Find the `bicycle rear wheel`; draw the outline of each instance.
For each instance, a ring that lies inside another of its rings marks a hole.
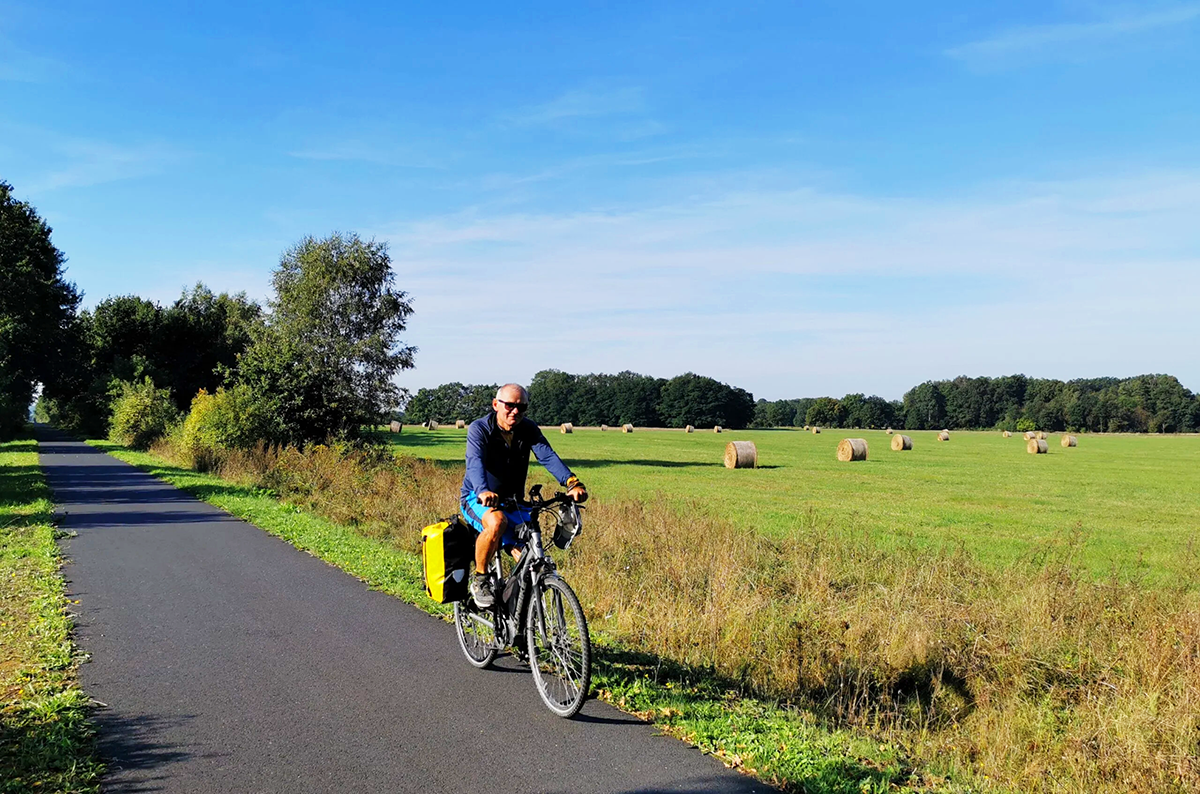
[[[490,611],[480,611],[470,598],[454,604],[454,617],[457,637],[461,648],[469,663],[478,668],[486,668],[493,662],[497,654],[494,618]]]
[[[526,624],[526,632],[529,661],[539,694],[549,709],[559,716],[570,717],[577,713],[587,698],[590,684],[591,648],[585,616],[576,596],[567,583],[556,576],[548,576],[540,581],[538,589],[529,600]]]

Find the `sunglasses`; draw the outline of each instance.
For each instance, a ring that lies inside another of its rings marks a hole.
[[[522,413],[526,412],[528,408],[528,403],[520,402],[510,402],[496,398],[498,402],[505,406],[511,411]]]

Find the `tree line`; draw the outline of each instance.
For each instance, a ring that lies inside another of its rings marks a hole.
[[[951,429],[987,429],[1154,433],[1200,431],[1200,398],[1182,386],[1176,377],[1168,375],[1144,375],[1127,378],[1098,378],[1067,381],[1033,378],[1018,374],[993,378],[961,376],[952,380],[928,381],[908,390],[900,401],[887,401],[880,397],[849,394],[839,400],[829,397],[757,402],[754,425],[760,427],[815,425],[819,426],[875,428],[890,427],[918,430]]]
[[[576,375],[553,369],[539,371],[529,384],[530,406],[529,419],[544,425],[568,423],[584,426],[631,424],[644,427],[722,426],[732,428],[746,428],[754,418],[755,404],[750,392],[690,372],[670,379],[657,378],[626,371],[614,375],[600,374]],[[477,418],[489,411],[497,386],[453,383],[419,390],[404,408],[403,419],[408,422],[441,421]]]
[[[51,243],[51,229],[30,204],[16,199],[10,184],[0,181],[0,344],[0,438],[9,438],[23,427],[39,383],[38,418],[84,436],[109,436],[141,447],[169,433],[197,448],[228,448],[261,442],[299,445],[334,438],[356,439],[390,417],[406,394],[393,380],[400,370],[412,367],[415,349],[399,341],[412,310],[407,294],[395,288],[386,244],[337,233],[321,239],[306,237],[283,253],[272,277],[273,295],[264,307],[242,294],[215,293],[200,283],[166,307],[136,295],[110,296],[90,310],[79,311],[81,294],[65,277],[66,256]]]
[[[530,418],[542,424],[619,425],[674,427],[719,425],[733,429],[814,426],[833,428],[980,429],[1156,433],[1200,431],[1200,399],[1171,375],[1061,380],[1031,378],[1021,375],[929,381],[909,389],[899,401],[855,392],[844,396],[754,401],[750,392],[690,372],[667,380],[633,373],[575,375],[552,369],[537,373],[530,385]],[[497,386],[453,383],[419,390],[400,417],[407,421],[470,419],[486,414]]]

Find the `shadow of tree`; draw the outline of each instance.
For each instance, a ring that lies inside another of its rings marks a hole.
[[[168,787],[163,784],[169,777],[168,769],[172,764],[189,759],[193,754],[185,749],[162,742],[159,737],[171,734],[171,729],[192,719],[190,715],[163,717],[140,715],[135,718],[110,715],[101,710],[94,713],[93,720],[99,735],[96,746],[99,754],[104,760],[108,768],[103,787],[103,791],[127,793],[157,791]]]

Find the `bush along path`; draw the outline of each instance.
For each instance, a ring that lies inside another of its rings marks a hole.
[[[93,732],[88,720],[89,701],[76,682],[77,661],[71,635],[72,623],[65,591],[49,493],[38,466],[36,441],[24,439],[0,444],[0,792],[98,792],[102,766],[94,754]]]
[[[840,793],[969,790],[953,782],[916,769],[900,749],[852,732],[828,728],[809,713],[745,695],[737,684],[705,671],[678,666],[658,657],[629,651],[594,633],[597,649],[592,694],[661,728],[664,732],[684,740],[732,767],[789,791]],[[133,451],[107,441],[88,441],[93,446],[258,527],[343,570],[376,589],[406,601],[429,613],[447,618],[451,610],[430,601],[424,594],[416,545],[420,527],[414,523],[410,546],[370,536],[363,528],[332,521],[303,506],[279,499],[274,491],[178,466],[155,454]]]

